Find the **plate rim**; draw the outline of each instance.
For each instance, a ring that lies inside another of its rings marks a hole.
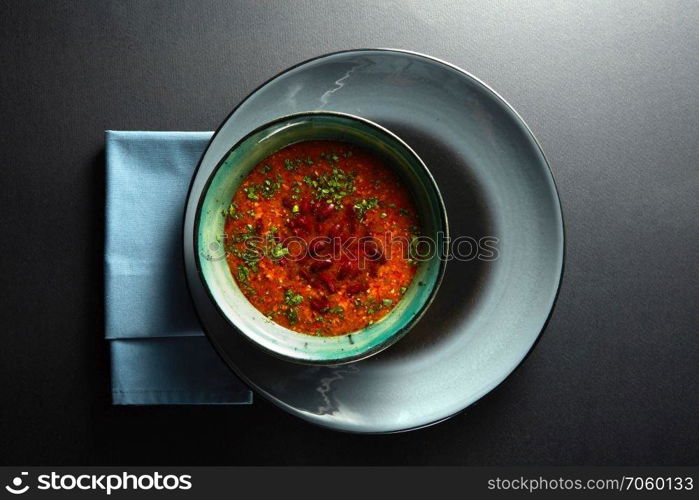
[[[430,427],[455,417],[493,393],[524,364],[539,343],[549,324],[558,303],[567,260],[567,233],[564,211],[557,183],[548,159],[539,141],[529,126],[511,104],[489,85],[479,78],[459,66],[439,58],[412,50],[383,47],[370,48],[366,47],[339,50],[325,53],[303,60],[276,73],[257,86],[238,102],[220,123],[208,141],[191,175],[184,204],[182,219],[183,253],[181,261],[189,294],[193,304],[196,304],[188,275],[186,250],[189,239],[185,233],[186,220],[195,179],[199,173],[204,158],[214,140],[236,111],[261,89],[281,76],[314,61],[341,54],[367,52],[381,52],[413,55],[443,65],[458,72],[475,82],[501,102],[520,124],[536,146],[550,177],[561,220],[561,234],[562,254],[558,281],[549,312],[534,341],[520,361],[503,377],[485,392],[462,408],[448,415],[420,425],[385,431],[367,431],[343,428],[331,425],[324,420],[312,419],[284,402],[260,389],[227,358],[222,348],[208,331],[197,307],[193,308],[204,333],[218,355],[230,370],[256,393],[281,409],[311,424],[328,429],[349,434],[372,435],[383,435],[403,433]]]

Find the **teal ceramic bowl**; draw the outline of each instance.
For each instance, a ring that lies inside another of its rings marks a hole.
[[[445,271],[446,259],[440,257],[448,237],[447,215],[438,187],[426,166],[409,146],[391,132],[370,121],[346,114],[326,112],[310,112],[285,116],[257,128],[232,147],[212,173],[199,201],[194,228],[194,243],[197,250],[196,262],[200,278],[214,303],[233,328],[231,335],[241,334],[258,346],[272,354],[290,361],[313,364],[342,364],[365,358],[386,348],[404,336],[420,319],[434,298]],[[367,328],[336,337],[320,337],[295,332],[271,321],[250,303],[239,288],[228,267],[222,242],[225,218],[222,214],[247,175],[257,164],[275,152],[291,144],[310,140],[335,140],[353,144],[382,156],[403,180],[411,192],[421,220],[423,236],[436,243],[420,262],[414,279],[402,299],[388,315]]]

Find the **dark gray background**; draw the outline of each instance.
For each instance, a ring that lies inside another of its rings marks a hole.
[[[1,161],[0,262],[0,463],[16,464],[699,464],[699,344],[697,322],[699,62],[699,10],[696,2],[646,1],[552,2],[530,2],[260,2],[0,2],[0,137]],[[253,406],[233,408],[114,408],[109,405],[107,350],[103,339],[102,258],[104,182],[104,129],[211,130],[257,85],[290,65],[328,51],[373,46],[411,49],[453,62],[484,80],[516,107],[542,143],[558,183],[567,226],[567,262],[559,301],[545,335],[525,364],[491,395],[452,420],[424,430],[393,436],[354,436],[315,428],[257,399]]]

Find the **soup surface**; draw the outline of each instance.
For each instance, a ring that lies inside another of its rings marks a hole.
[[[253,169],[235,194],[228,210],[224,211],[226,258],[233,276],[248,300],[271,320],[293,330],[310,335],[334,336],[357,331],[381,319],[397,304],[415,276],[417,261],[411,257],[412,245],[420,231],[418,215],[406,186],[380,157],[347,143],[331,141],[308,141],[291,145],[271,155]]]

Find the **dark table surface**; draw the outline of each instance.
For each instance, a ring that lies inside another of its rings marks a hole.
[[[0,304],[0,463],[14,464],[699,464],[699,348],[697,306],[699,147],[699,11],[697,2],[652,1],[538,2],[528,2],[276,2],[197,1],[193,2],[0,2],[0,149],[2,153],[0,266],[2,285]],[[333,50],[373,46],[410,49],[445,59],[478,76],[504,96],[528,122],[547,154],[560,191],[567,228],[567,263],[558,304],[543,339],[523,366],[493,393],[455,418],[431,428],[400,435],[358,436],[323,430],[289,416],[259,398],[250,407],[110,407],[107,350],[103,335],[103,277],[104,129],[213,130],[235,104],[260,83],[294,63]]]

